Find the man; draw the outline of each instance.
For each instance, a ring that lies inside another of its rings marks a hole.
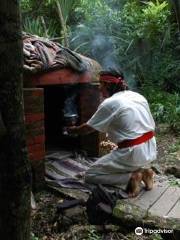
[[[99,184],[120,185],[126,185],[126,189],[130,197],[134,197],[137,196],[140,190],[140,183],[143,181],[147,190],[153,189],[153,172],[149,165],[152,161],[156,159],[156,143],[154,135],[155,124],[146,99],[141,95],[135,92],[128,90],[128,87],[121,72],[111,71],[104,71],[100,73],[100,89],[104,98],[106,98],[100,105],[97,110],[89,121],[79,126],[75,126],[68,129],[69,133],[83,134],[87,134],[94,131],[98,131],[107,133],[110,140],[117,145],[117,148],[113,150],[108,154],[97,160],[85,174],[85,181],[89,183]]]

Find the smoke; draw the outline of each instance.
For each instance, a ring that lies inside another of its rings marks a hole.
[[[75,86],[73,87],[65,87],[66,98],[65,98],[63,111],[63,115],[65,116],[78,115],[77,103],[76,102],[78,93],[76,88]]]
[[[126,60],[125,51],[127,47],[125,45],[127,40],[122,40],[121,35],[122,27],[121,22],[119,17],[121,9],[123,8],[123,4],[118,2],[118,8],[115,8],[117,1],[102,0],[103,5],[99,6],[90,4],[90,8],[88,9],[89,15],[81,19],[81,22],[72,30],[70,38],[70,45],[71,49],[80,53],[97,61],[101,65],[103,70],[108,70],[112,69],[118,71],[122,71],[126,77],[127,74],[128,78],[128,83],[131,82],[131,85],[134,85],[134,77],[130,75],[132,70],[128,69],[128,74],[126,69],[127,65],[125,62]]]
[[[108,35],[106,32],[102,33],[102,28],[100,32],[99,30],[100,26],[96,27],[93,29],[88,27],[88,26],[82,24],[78,26],[77,26],[76,30],[72,33],[71,46],[72,49],[99,62],[103,69],[109,69],[109,68],[118,70],[120,65],[120,57],[118,56],[118,52],[116,49],[116,41],[113,37]]]
[[[84,16],[79,19],[79,24],[74,27],[74,29],[71,28],[70,43],[70,48],[78,52],[99,62],[103,69],[104,70],[112,69],[117,70],[122,70],[121,58],[118,54],[118,50],[117,48],[119,39],[117,38],[116,33],[119,33],[120,29],[118,18],[120,9],[122,9],[122,3],[117,3],[117,1],[111,0],[101,0],[97,1],[94,1],[94,3],[87,1],[84,2],[84,6],[82,2],[82,9],[85,8],[85,12],[79,12],[80,16]]]
[[[71,96],[66,98],[64,103],[64,107],[63,111],[64,115],[68,115],[68,116],[76,114],[77,116],[77,106],[75,101],[76,97],[76,94],[75,94]]]
[[[96,34],[98,35],[95,35],[93,39],[92,38],[91,46],[90,46],[92,58],[96,59],[101,65],[104,69],[112,68],[114,69],[118,69],[119,65],[117,54],[115,50],[114,44],[115,42],[113,38],[112,37],[100,34]]]

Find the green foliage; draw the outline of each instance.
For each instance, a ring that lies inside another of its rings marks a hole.
[[[66,23],[71,14],[79,3],[79,0],[46,0],[46,1],[45,5],[49,7],[56,6],[56,2],[59,2],[60,5],[62,10],[63,17]]]
[[[157,123],[168,123],[173,130],[177,132],[180,131],[180,120],[179,122],[180,116],[180,95],[176,93],[175,94],[171,94],[156,88],[150,87],[143,87],[142,93],[145,95],[148,100],[149,101],[151,110],[154,118]]]
[[[175,60],[172,52],[172,48],[168,48],[171,43],[170,38],[171,27],[169,25],[169,17],[170,13],[168,5],[166,1],[161,2],[157,1],[151,1],[141,4],[137,1],[133,0],[134,1],[129,1],[125,4],[121,15],[121,19],[122,29],[120,34],[121,38],[128,40],[123,44],[123,48],[119,49],[119,55],[124,56],[122,63],[124,66],[125,71],[129,71],[130,69],[136,74],[136,78],[140,85],[146,83],[155,82],[159,75],[161,76],[161,84],[164,80],[165,76],[167,76],[165,66],[166,61],[171,62]],[[167,60],[169,53],[172,58]],[[162,50],[166,47],[168,53]],[[159,78],[158,83],[159,85]]]
[[[57,20],[52,17],[52,12],[55,10],[51,9],[53,8],[47,7],[47,0],[45,1],[38,1],[38,2],[34,0],[23,0],[22,2],[21,0],[22,18],[23,22],[22,20],[23,31],[43,37],[49,37],[51,38],[56,37],[59,30],[59,27],[57,23]]]
[[[137,39],[141,38],[149,40],[151,42],[158,40],[159,36],[159,34],[163,33],[167,27],[167,19],[170,14],[170,12],[168,8],[168,4],[165,0],[161,3],[157,0],[154,3],[153,1],[147,2],[146,1],[144,5],[139,5],[136,0],[132,1],[128,1],[125,5],[122,14],[122,21],[124,26],[125,34],[128,37]]]
[[[44,19],[43,17],[32,18],[28,17],[24,19],[23,25],[23,29],[25,32],[37,35],[41,37],[50,37],[48,38],[56,37],[56,34],[58,26],[56,24],[53,20],[51,20],[48,22],[48,26],[44,25],[45,24]]]
[[[163,239],[160,234],[153,234],[151,238],[149,239],[154,240],[163,240]]]
[[[22,0],[21,2],[23,17],[23,27],[25,31],[41,36],[58,37],[62,33],[61,24],[57,12],[56,1],[58,1],[61,5],[63,16],[68,27],[68,35],[70,38],[70,48],[83,54],[93,58],[100,62],[105,67],[115,67],[120,66],[125,73],[131,86],[131,79],[136,79],[137,87],[141,86],[143,94],[145,93],[150,103],[155,120],[159,123],[168,123],[174,129],[180,129],[179,123],[180,111],[179,95],[180,87],[180,62],[178,44],[175,39],[176,23],[172,21],[173,17],[171,15],[169,1],[165,0],[154,0],[148,1],[130,0],[128,1],[124,0],[120,1],[116,0],[95,0],[91,1],[87,0],[48,0],[43,1],[29,0]],[[44,16],[44,24],[42,21],[42,17],[38,16]]]
[[[136,2],[140,1],[127,1],[125,5],[120,8],[115,9],[110,7],[105,0],[98,0],[90,2],[86,0],[81,0],[81,6],[75,9],[77,14],[84,15],[84,20],[85,26],[91,28],[91,32],[89,32],[89,35],[96,33],[102,33],[116,38],[118,47],[122,44],[124,44],[123,49],[133,40],[136,40],[140,38],[148,39],[152,40],[152,38],[159,39],[159,34],[167,28],[167,19],[170,13],[167,2],[165,1],[161,3],[157,1],[156,3],[150,2],[147,4],[140,5]]]
[[[34,235],[36,234],[32,233],[31,234],[31,240],[39,240],[39,238]]]
[[[99,235],[94,227],[91,227],[91,228],[88,233],[88,236],[86,240],[102,240],[102,236]]]
[[[23,24],[23,29],[25,32],[29,32],[43,37],[55,38],[54,37],[61,39],[62,28],[58,13],[57,8],[56,2],[58,1],[60,3],[62,11],[63,16],[66,24],[68,24],[68,20],[73,13],[75,8],[79,4],[79,0],[47,0],[43,1],[29,0],[23,0],[21,3],[22,14]]]
[[[168,28],[168,17],[170,13],[167,2],[165,1],[161,3],[157,2],[151,2],[148,4],[139,4],[139,1],[126,1],[124,5],[121,2],[121,7],[115,9],[105,0],[98,0],[90,2],[86,0],[81,0],[81,6],[76,9],[76,13],[85,17],[80,21],[84,24],[79,24],[71,37],[71,45],[75,50],[78,46],[78,50],[82,53],[85,53],[101,62],[102,57],[98,58],[94,52],[99,50],[92,50],[92,43],[96,38],[97,36],[102,34],[110,43],[106,48],[112,46],[114,55],[117,57],[117,65],[121,65],[122,68],[128,71],[130,69],[136,73],[136,65],[144,61],[144,58],[151,58],[152,52],[152,44],[156,51],[160,51],[161,47],[168,38],[166,33]],[[139,49],[143,45],[144,50]]]
[[[170,186],[175,187],[180,187],[180,179],[172,178],[174,179],[171,179],[168,181]]]
[[[176,59],[176,57],[172,50],[168,48],[166,51],[162,51],[162,52],[155,48],[154,49],[151,53],[151,61],[147,61],[149,60],[148,56],[144,57],[142,57],[142,60],[140,60],[143,70],[144,78],[145,78],[144,83],[151,85],[152,83],[158,88],[166,90],[170,92],[179,91],[180,89],[179,81],[180,71],[180,60]],[[143,64],[143,60],[145,64]]]
[[[171,153],[175,153],[179,151],[180,151],[180,140],[175,143],[172,143],[169,147],[169,152]]]
[[[30,0],[21,0],[21,3],[20,1],[22,11],[27,11],[31,10],[31,5],[32,1]]]

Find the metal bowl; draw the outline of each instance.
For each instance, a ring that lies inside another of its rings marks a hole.
[[[64,114],[64,125],[67,126],[71,126],[76,125],[78,119],[78,115],[76,114]]]

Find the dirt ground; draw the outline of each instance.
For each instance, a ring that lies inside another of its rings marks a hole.
[[[119,226],[108,225],[104,227],[100,226],[89,225],[84,207],[76,208],[68,213],[66,214],[70,217],[65,219],[59,218],[59,214],[57,214],[57,205],[63,201],[63,197],[59,193],[53,192],[48,189],[45,189],[36,193],[35,196],[37,207],[35,211],[32,211],[32,240],[158,240],[162,239],[160,235],[156,234],[147,235],[143,235],[139,236],[135,235],[134,231],[130,232],[128,229],[122,228]],[[165,174],[169,177],[172,184],[180,187],[180,175],[179,171],[180,167],[180,136],[176,133],[171,132],[168,128],[162,127],[157,130],[158,158],[154,166],[155,166],[156,171]]]

